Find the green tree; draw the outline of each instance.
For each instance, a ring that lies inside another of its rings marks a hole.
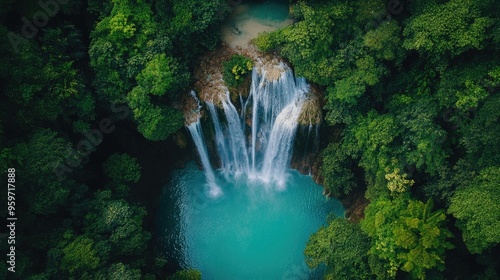
[[[127,97],[130,106],[134,113],[134,117],[138,124],[138,130],[146,139],[155,141],[164,140],[170,135],[178,130],[184,124],[184,118],[181,112],[169,106],[160,106],[152,104],[151,100],[143,88],[138,86],[131,91]]]
[[[324,179],[324,185],[326,189],[328,189],[333,196],[337,198],[349,194],[356,186],[356,182],[354,179],[354,175],[351,168],[353,168],[353,161],[349,157],[345,148],[341,144],[335,143],[331,143],[323,152],[323,163],[321,167],[321,173]]]
[[[183,69],[180,71],[180,66],[172,57],[168,57],[164,54],[157,54],[146,64],[146,66],[136,78],[138,85],[142,87],[147,92],[154,95],[161,96],[167,94],[174,94],[178,91],[184,88],[187,84],[189,77],[187,74],[187,70]]]
[[[497,201],[500,201],[500,167],[491,167],[483,170],[472,182],[470,186],[457,190],[451,200],[451,204],[448,210],[457,220],[457,226],[461,229],[463,239],[468,249],[472,253],[479,254],[485,250],[494,246],[500,242],[500,206]]]
[[[278,43],[278,39],[276,38],[278,34],[277,32],[270,32],[272,33],[266,32],[262,32],[258,34],[258,35],[252,42],[260,51],[265,52],[269,52],[276,48]]]
[[[348,34],[356,33],[356,26],[345,21],[353,15],[353,9],[347,2],[333,2],[311,5],[300,2],[293,8],[295,13],[299,15],[300,21],[279,31],[279,34],[276,39],[280,45],[282,54],[289,59],[295,67],[296,74],[322,85],[326,85],[331,84],[332,79],[338,79],[348,67],[347,63],[350,59],[355,57],[356,47],[352,46],[356,43],[342,40],[344,38],[349,38]],[[339,46],[345,46],[344,48],[339,50]]]
[[[364,94],[368,86],[372,86],[378,83],[381,77],[386,74],[386,68],[371,56],[366,55],[362,57],[356,56],[358,58],[352,63],[351,68],[345,76],[335,82],[333,87],[328,87],[328,94],[332,96],[328,101],[335,102],[340,102],[352,104],[357,104],[358,98]]]
[[[24,175],[21,180],[24,180],[24,184],[31,195],[27,197],[29,207],[34,213],[47,215],[56,212],[58,208],[66,203],[71,189],[74,185],[73,180],[59,180],[56,171],[58,165],[68,159],[75,160],[78,162],[79,158],[74,158],[75,154],[69,153],[72,151],[71,144],[65,139],[59,137],[57,133],[49,129],[45,129],[39,131],[33,135],[29,141],[25,143],[20,143],[13,148],[12,152],[17,163],[18,169]]]
[[[223,61],[223,78],[225,82],[230,88],[234,88],[239,86],[243,82],[245,77],[252,71],[253,67],[253,62],[248,58],[242,55],[234,55],[227,61]]]
[[[417,14],[410,19],[404,30],[405,39],[403,46],[409,50],[415,50],[432,55],[436,59],[443,55],[449,55],[454,56],[459,55],[471,49],[481,49],[485,47],[485,41],[491,36],[488,31],[493,23],[493,19],[484,15],[484,10],[490,8],[489,4],[494,1],[485,1],[481,2],[465,0],[453,0],[438,4],[432,3],[427,6],[421,14]]]
[[[385,21],[378,27],[376,29],[370,30],[364,35],[364,45],[371,51],[372,51],[375,57],[380,59],[389,60],[389,61],[402,58],[403,52],[401,45],[401,28],[397,22],[398,21]]]
[[[201,280],[202,278],[201,272],[197,270],[193,269],[190,269],[186,270],[181,270],[177,272],[173,275],[167,278],[170,280]]]
[[[393,148],[395,156],[406,166],[411,166],[428,173],[434,175],[444,166],[448,156],[446,151],[443,146],[447,135],[445,131],[433,120],[438,117],[439,110],[434,99],[424,93],[417,97],[414,95],[400,95],[398,94],[393,96],[389,106],[388,106],[397,117],[397,125],[401,132],[401,141]]]
[[[355,4],[356,17],[355,18],[357,23],[365,26],[365,28],[372,29],[377,22],[384,18],[384,15],[387,11],[387,3],[382,0],[362,0],[360,1],[356,1]]]
[[[160,3],[157,9],[158,13],[162,15],[161,20],[167,27],[169,31],[176,39],[174,42],[176,52],[179,52],[181,57],[187,61],[192,61],[194,57],[204,50],[208,49],[213,50],[220,41],[220,33],[219,28],[221,24],[230,11],[230,7],[227,1],[221,0],[208,1],[188,0],[172,0],[167,2],[169,7],[162,7]]]
[[[373,110],[368,113],[366,117],[360,117],[355,126],[351,128],[353,136],[352,141],[356,143],[357,150],[362,151],[360,165],[364,168],[366,172],[365,176],[369,187],[367,194],[368,199],[375,198],[379,195],[387,193],[387,188],[385,176],[387,172],[387,168],[393,169],[399,166],[398,162],[394,158],[392,152],[392,145],[394,140],[399,134],[399,128],[397,127],[396,120],[393,116],[388,114],[384,115],[379,115]]]
[[[321,264],[327,265],[326,279],[330,274],[333,279],[371,279],[370,272],[367,262],[367,255],[370,245],[369,238],[361,230],[359,224],[353,224],[342,218],[336,218],[326,227],[322,227],[315,233],[311,235],[305,249],[306,261],[307,265],[311,268],[316,268]]]
[[[146,50],[148,42],[152,40],[156,27],[152,17],[152,12],[149,6],[146,2],[142,1],[118,0],[113,2],[113,8],[110,15],[98,22],[91,35],[92,40],[89,47],[90,62],[96,73],[95,86],[103,98],[113,101],[120,101],[127,92],[129,92],[134,83],[134,79],[138,73],[128,73],[127,65],[132,58],[142,55]],[[140,66],[144,67],[145,62],[142,62]]]
[[[389,173],[385,175],[386,180],[388,181],[387,184],[388,189],[393,193],[403,193],[409,191],[409,188],[414,184],[414,180],[408,180],[407,178],[407,174],[405,173],[401,174],[399,168],[397,168],[391,173]]]
[[[141,273],[139,269],[131,269],[129,266],[122,263],[115,263],[117,264],[112,264],[109,268],[107,272],[107,275],[102,279],[119,280],[137,280],[141,279]]]
[[[107,187],[111,189],[116,198],[123,198],[128,196],[130,189],[130,185],[138,182],[141,176],[141,166],[137,163],[137,159],[132,157],[127,154],[120,154],[116,153],[109,157],[103,165],[103,169],[105,174],[108,178],[108,182]]]
[[[115,2],[110,15],[99,22],[92,33],[92,40],[89,52],[92,66],[97,74],[95,84],[104,99],[111,101],[123,100],[126,95],[134,114],[134,118],[138,124],[138,129],[148,140],[163,140],[178,129],[182,124],[182,115],[166,104],[189,82],[189,75],[184,67],[173,58],[164,54],[172,47],[171,42],[166,31],[160,29],[158,24],[154,20],[150,6],[143,1],[132,1],[122,0]],[[152,101],[149,94],[160,96],[167,94],[167,98]]]
[[[499,61],[498,57],[487,55],[479,55],[473,57],[471,61],[461,61],[449,68],[441,76],[437,90],[437,101],[443,106],[447,108],[456,108],[465,112],[477,109],[483,100],[490,95],[492,89],[496,86],[494,81],[495,71],[498,67]],[[452,120],[456,122],[459,120]]]
[[[3,101],[13,105],[5,107],[9,121],[18,126],[18,130],[22,132],[29,130],[34,126],[42,126],[47,127],[47,123],[54,123],[59,117],[70,124],[77,118],[84,122],[88,122],[94,119],[94,100],[87,88],[81,71],[75,67],[75,63],[81,62],[83,52],[81,50],[81,34],[71,25],[62,27],[46,28],[39,42],[29,41],[18,46],[19,51],[15,52],[7,46],[2,45],[5,58],[2,62],[2,69],[1,78],[5,79],[4,92],[6,97]],[[0,30],[7,33],[9,30]]]
[[[122,199],[116,200],[111,200],[111,191],[103,191],[96,194],[96,198],[93,202],[89,212],[85,216],[86,233],[90,236],[95,236],[95,239],[109,244],[102,244],[102,246],[109,248],[102,251],[109,250],[109,253],[115,256],[137,256],[146,251],[147,243],[151,236],[151,234],[143,229],[142,224],[146,211],[141,207],[131,205],[126,201]]]
[[[137,163],[137,159],[132,157],[127,154],[120,154],[116,153],[109,157],[103,165],[104,171],[113,184],[128,183],[133,183],[138,182],[141,176],[141,166]]]
[[[465,149],[467,153],[466,158],[468,161],[473,162],[476,167],[476,171],[489,166],[496,166],[500,164],[500,143],[498,140],[500,136],[500,127],[498,124],[498,119],[500,115],[500,95],[496,94],[485,99],[483,104],[478,109],[475,115],[472,119],[466,119],[466,125],[462,126],[460,130],[463,136],[459,141],[460,143]]]
[[[376,259],[371,262],[372,270],[379,271],[375,266],[380,265],[385,268],[384,275],[377,276],[394,278],[398,270],[409,272],[412,277],[425,280],[426,271],[435,268],[439,270],[444,270],[444,251],[453,247],[446,239],[451,237],[451,233],[444,227],[445,215],[442,210],[432,211],[433,205],[431,201],[425,203],[416,200],[406,199],[401,195],[393,199],[381,198],[371,202],[365,210],[365,219],[361,221],[361,227],[372,239],[370,253]]]
[[[93,240],[87,237],[83,236],[79,236],[73,241],[64,248],[63,251],[64,255],[61,261],[62,268],[68,271],[72,274],[78,271],[90,269],[94,269],[98,267],[100,261],[96,254]]]

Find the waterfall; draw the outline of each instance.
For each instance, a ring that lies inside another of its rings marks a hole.
[[[299,99],[284,108],[277,117],[271,130],[268,144],[264,156],[262,171],[261,172],[262,180],[268,182],[273,180],[277,182],[279,186],[283,186],[285,182],[285,172],[289,165],[290,157],[296,130],[298,125],[298,117],[302,107],[303,100]]]
[[[187,127],[192,137],[198,152],[200,156],[203,167],[207,178],[207,182],[209,186],[209,192],[210,196],[215,197],[219,197],[222,193],[220,187],[216,184],[216,180],[214,172],[210,162],[205,141],[204,138],[199,117],[199,110],[200,108],[199,101],[192,90],[191,94],[196,100],[198,103],[198,117],[196,121],[191,123]]]
[[[246,142],[242,122],[241,122],[237,111],[233,104],[230,101],[229,97],[229,93],[230,92],[226,91],[226,98],[222,100],[221,99],[226,118],[228,127],[228,131],[227,135],[230,143],[229,147],[231,148],[233,156],[234,164],[233,163],[235,175],[248,174],[249,170],[249,161],[248,154],[246,146]]]
[[[212,102],[206,102],[207,107],[209,110],[210,115],[214,124],[215,134],[215,140],[218,153],[221,163],[221,170],[229,170],[233,169],[232,166],[232,162],[227,148],[228,144],[225,137],[224,138],[224,133],[223,128],[218,116],[216,108]]]
[[[230,98],[229,91],[217,100],[206,103],[215,131],[215,141],[219,158],[221,163],[220,168],[223,174],[238,176],[244,175],[253,180],[260,180],[265,183],[276,182],[279,188],[285,185],[287,172],[290,162],[294,140],[298,125],[298,119],[308,92],[309,86],[304,78],[295,78],[291,69],[284,62],[280,64],[265,68],[256,66],[252,71],[252,79],[249,96],[245,99],[240,95],[239,100],[242,108],[239,113]],[[198,120],[198,121],[188,126],[206,170],[207,181],[215,183],[215,177],[209,161],[208,156]],[[247,129],[246,118],[251,115],[252,120],[251,127]],[[217,107],[213,104],[218,101],[221,106]]]
[[[280,75],[275,79],[271,76],[277,73],[271,73],[257,67],[253,69],[251,86],[249,98],[252,108],[251,162],[252,169],[251,177],[260,178],[265,182],[276,181],[282,186],[286,180],[285,175],[291,157],[293,142],[298,124],[298,120],[306,94],[310,89],[304,78],[299,78],[295,79],[292,70],[285,63],[281,63],[275,68],[279,69]]]
[[[271,131],[276,127],[274,126],[279,114],[288,106],[297,101],[303,100],[308,89],[308,85],[305,83],[305,79],[299,78],[295,81],[293,74],[290,68],[283,63],[276,68],[280,69],[281,73],[277,79],[271,79],[270,73],[258,68],[253,68],[251,89],[249,98],[252,102],[252,141],[251,146],[253,171],[257,172],[262,168],[261,164],[264,157],[264,152],[272,152],[271,150],[267,151],[267,147],[271,136]],[[300,113],[299,109],[296,113]]]

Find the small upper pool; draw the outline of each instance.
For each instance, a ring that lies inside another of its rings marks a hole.
[[[226,21],[222,28],[222,40],[232,47],[246,47],[251,39],[255,38],[260,32],[270,32],[289,25],[293,22],[289,17],[289,6],[287,0],[269,1],[238,1],[234,0],[231,2],[236,4],[231,15]]]

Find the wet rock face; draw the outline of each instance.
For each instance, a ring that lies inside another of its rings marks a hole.
[[[309,94],[307,99],[303,105],[301,114],[299,117],[299,124],[304,125],[317,125],[322,123],[323,116],[322,115],[322,109],[321,109],[319,93],[317,93],[312,90]]]
[[[197,121],[201,116],[200,106],[200,102],[199,101],[195,95],[193,91],[189,94],[185,94],[183,97],[182,105],[182,109],[185,120],[185,122],[184,122],[186,126],[192,123]]]
[[[258,66],[260,71],[259,74],[264,76],[264,72],[267,80],[267,81],[272,82],[278,80],[281,76],[283,72],[284,68],[279,66],[279,65],[281,61],[276,57],[271,57],[265,56],[258,60]]]
[[[177,131],[172,137],[172,139],[176,146],[180,149],[184,149],[186,148],[188,144],[186,136],[182,131]]]
[[[323,181],[320,172],[322,160],[321,159],[321,154],[317,152],[312,152],[312,151],[304,155],[296,154],[292,157],[291,168],[295,169],[302,174],[307,175],[311,175],[313,179],[317,184],[322,185]]]
[[[199,66],[195,70],[194,76],[196,80],[194,85],[194,89],[198,95],[201,101],[205,102],[208,101],[212,102],[220,107],[219,96],[225,96],[227,89],[223,80],[223,62],[229,60],[233,55],[237,54],[237,51],[227,46],[223,45],[215,50],[207,52],[201,59]]]

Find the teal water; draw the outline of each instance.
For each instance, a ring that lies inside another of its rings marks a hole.
[[[216,199],[207,196],[206,176],[191,162],[184,169],[173,172],[171,183],[165,188],[159,213],[162,240],[169,258],[174,259],[185,268],[195,268],[201,271],[205,280],[242,279],[317,279],[319,272],[310,271],[305,264],[303,251],[310,234],[316,231],[321,225],[325,224],[327,215],[332,212],[338,216],[344,216],[344,211],[339,201],[334,199],[326,199],[322,194],[322,188],[313,182],[310,176],[301,175],[296,170],[290,170],[285,189],[280,191],[273,185],[265,186],[258,182],[250,182],[243,177],[237,178],[225,178],[216,171],[217,182],[225,195]]]
[[[271,32],[289,25],[294,21],[289,16],[289,4],[287,0],[278,0],[268,1],[256,1],[252,2],[248,1],[244,1],[239,4],[234,6],[231,14],[227,19],[221,28],[222,40],[233,47],[247,47],[251,39],[256,38],[259,33],[264,32]],[[235,28],[239,31],[238,34],[234,34]]]
[[[262,20],[285,21],[289,16],[289,5],[287,0],[276,0],[272,1],[266,0],[268,1],[256,2],[250,2],[246,5],[248,5],[248,16],[258,19]]]

